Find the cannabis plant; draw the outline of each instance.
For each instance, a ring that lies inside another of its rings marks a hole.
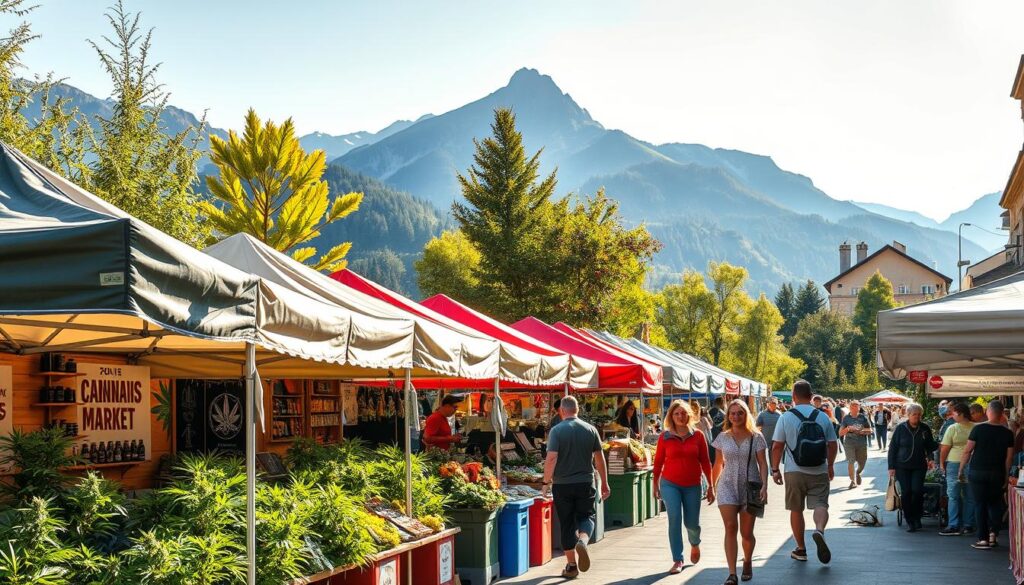
[[[52,427],[28,432],[16,428],[8,436],[0,436],[0,467],[9,467],[15,470],[11,484],[4,484],[3,489],[18,502],[26,502],[36,497],[45,498],[53,498],[60,495],[67,480],[66,476],[61,472],[62,468],[78,463],[79,459],[70,455],[73,439],[65,435],[64,430],[56,427]]]

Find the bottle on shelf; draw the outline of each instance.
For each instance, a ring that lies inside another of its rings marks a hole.
[[[71,403],[75,403],[75,390],[69,387],[65,387],[63,391],[63,397],[65,402]]]
[[[68,373],[77,373],[77,364],[74,358],[68,358],[64,365],[64,371]]]
[[[65,357],[63,354],[55,353],[51,355],[50,368],[46,371],[51,372],[63,372],[65,368]]]
[[[137,461],[143,461],[146,459],[144,441],[144,440],[139,439]]]
[[[101,441],[98,446],[96,456],[93,462],[97,464],[102,464],[106,463],[106,446],[105,442]]]
[[[105,461],[112,464],[114,455],[113,446],[113,441],[108,441],[105,456]]]

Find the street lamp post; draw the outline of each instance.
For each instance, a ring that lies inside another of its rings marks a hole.
[[[973,224],[966,222],[961,222],[958,227],[958,284],[957,282],[958,292],[962,290],[962,271],[964,266],[970,265],[970,260],[964,260],[962,257],[962,228],[965,226],[970,226]]]

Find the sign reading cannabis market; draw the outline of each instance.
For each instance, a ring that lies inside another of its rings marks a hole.
[[[80,363],[77,372],[83,375],[78,378],[78,415],[79,433],[86,436],[89,443],[101,443],[114,442],[125,448],[132,444],[144,443],[147,460],[150,455],[151,426],[150,405],[150,367],[139,366]]]

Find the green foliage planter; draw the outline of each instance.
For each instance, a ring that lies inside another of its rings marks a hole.
[[[497,511],[474,509],[452,509],[447,512],[452,524],[462,529],[455,537],[455,566],[463,585],[487,585],[499,575],[499,554],[497,528]]]
[[[630,527],[638,524],[642,521],[643,497],[641,489],[641,477],[646,472],[638,471],[630,471],[620,475],[608,475],[611,493],[605,504],[605,518],[607,526],[615,526]]]

